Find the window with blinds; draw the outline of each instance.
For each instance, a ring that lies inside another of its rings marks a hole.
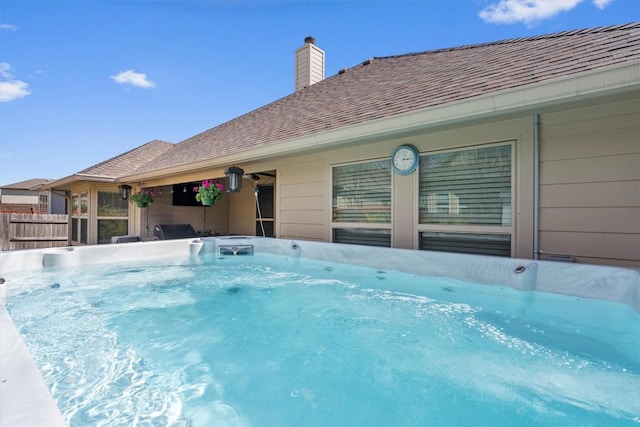
[[[427,250],[473,254],[510,257],[511,253],[511,235],[491,234],[449,233],[435,232],[422,232],[420,235],[420,250]]]
[[[391,247],[391,235],[390,230],[385,229],[338,228],[333,230],[333,241],[337,243],[350,244],[355,244],[371,246],[387,247]]]
[[[391,167],[390,160],[384,160],[333,167],[333,222],[364,223],[390,223],[391,219]]]
[[[511,204],[512,180],[512,144],[502,144],[477,148],[435,153],[421,156],[419,183],[419,225],[422,229],[419,234],[419,245],[421,250],[428,250],[511,257],[511,243],[512,208]]]
[[[430,154],[421,156],[420,165],[419,206],[419,224],[471,225],[484,225],[507,226],[511,225],[511,144],[481,148]]]
[[[391,165],[390,160],[381,160],[334,167],[333,172],[332,212],[333,228],[333,242],[341,243],[391,247]]]

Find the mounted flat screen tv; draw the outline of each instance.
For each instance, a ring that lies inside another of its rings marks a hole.
[[[175,206],[204,206],[199,202],[197,202],[195,198],[196,194],[193,190],[193,188],[198,186],[201,182],[193,182],[189,183],[174,184],[172,188],[172,204]]]

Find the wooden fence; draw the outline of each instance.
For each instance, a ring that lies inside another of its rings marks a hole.
[[[35,214],[13,213],[0,213],[0,250],[30,249],[37,248],[46,248],[67,246],[68,242],[68,215],[62,214]]]

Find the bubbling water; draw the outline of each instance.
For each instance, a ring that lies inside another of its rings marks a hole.
[[[9,309],[69,425],[124,426],[231,426],[514,425],[542,426],[565,425],[638,425],[640,421],[640,341],[640,316],[629,307],[618,304],[466,283],[444,278],[428,278],[396,272],[259,254],[249,257],[214,257],[177,259],[169,265],[152,262],[67,268],[14,274],[8,302]]]

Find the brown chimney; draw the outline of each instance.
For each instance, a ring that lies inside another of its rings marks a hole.
[[[315,39],[310,36],[304,38],[305,45],[296,50],[295,89],[297,91],[320,81],[324,79],[325,68],[324,61],[325,54],[323,50],[319,48],[315,45]]]

